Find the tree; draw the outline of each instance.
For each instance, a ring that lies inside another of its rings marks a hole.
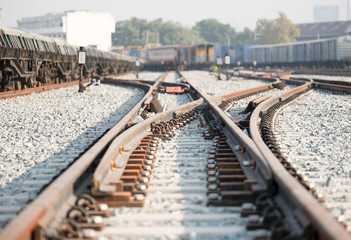
[[[139,19],[134,17],[129,20],[117,22],[116,25],[115,29],[115,33],[112,34],[112,39],[113,45],[122,45],[126,46],[131,45],[144,45],[143,34],[147,28],[148,23],[146,19]]]
[[[254,33],[247,28],[242,32],[237,32],[228,24],[224,24],[215,19],[206,19],[196,23],[196,25],[192,28],[184,27],[182,24],[171,21],[164,22],[162,19],[157,19],[149,22],[145,19],[139,19],[135,17],[128,20],[122,21],[116,23],[115,32],[112,36],[113,45],[122,45],[124,46],[139,45],[143,46],[147,43],[160,43],[164,45],[179,44],[192,44],[211,43],[217,45],[231,45],[252,42],[254,38]]]
[[[199,36],[198,32],[192,30],[188,28],[183,26],[179,23],[175,23],[171,21],[163,22],[163,19],[157,19],[149,22],[145,19],[139,19],[134,17],[128,20],[117,22],[116,27],[115,33],[113,33],[112,39],[113,45],[121,45],[125,46],[132,45],[139,45],[143,46],[147,43],[156,43],[158,42],[164,45],[177,44],[196,44],[205,42],[205,40]]]
[[[223,24],[218,21],[219,20],[213,19],[207,19],[196,23],[196,24],[193,28],[193,30],[199,33],[208,43],[212,43],[216,45],[227,45],[232,42],[235,38],[236,37],[236,33],[234,29],[229,26],[229,24]]]
[[[256,33],[258,37],[258,42],[262,44],[269,44],[286,43],[290,42],[300,34],[298,29],[295,24],[290,21],[284,13],[279,12],[279,16],[277,19],[273,20],[261,19],[257,21],[256,26]]]

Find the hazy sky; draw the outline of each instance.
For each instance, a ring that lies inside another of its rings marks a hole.
[[[1,24],[7,26],[17,26],[17,21],[23,17],[39,16],[48,13],[56,13],[68,10],[89,10],[97,12],[108,12],[115,17],[115,21],[125,20],[134,16],[151,20],[159,18],[166,20],[172,20],[191,27],[198,21],[208,18],[215,18],[224,23],[228,23],[236,28],[241,29],[246,26],[254,30],[256,20],[263,18],[273,19],[277,17],[279,10],[283,12],[295,23],[313,22],[313,5],[339,5],[339,12],[340,20],[346,20],[346,4],[347,0],[239,0],[215,0],[211,1],[207,0],[171,0],[102,0],[59,0],[55,1],[49,0],[1,0],[0,4],[1,12]]]

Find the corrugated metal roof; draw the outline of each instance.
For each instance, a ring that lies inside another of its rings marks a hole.
[[[336,21],[338,22],[333,22],[313,23],[301,24],[297,24],[297,28],[299,28],[301,37],[305,35],[314,35],[318,34],[322,35],[326,34],[328,35],[333,34],[337,34],[337,35],[341,34],[345,35],[351,32],[351,21]]]

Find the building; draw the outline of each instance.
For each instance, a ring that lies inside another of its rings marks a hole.
[[[347,35],[351,35],[351,21],[339,21],[335,22],[331,22],[315,23],[297,24],[296,26],[300,31],[300,36],[295,39],[298,41],[310,40],[319,39],[337,37]]]
[[[64,40],[68,43],[79,46],[86,46],[95,47],[101,50],[109,50],[112,44],[111,39],[111,35],[115,30],[115,19],[108,13],[95,13],[88,11],[67,11],[63,13],[49,14],[42,16],[23,18],[18,21],[18,27],[23,28],[30,32],[39,34],[54,38],[59,38]]]
[[[318,23],[320,22],[324,22],[339,21],[339,6],[337,5],[324,5],[322,6],[314,6],[314,22]]]

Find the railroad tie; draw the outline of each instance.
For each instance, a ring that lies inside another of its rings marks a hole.
[[[213,145],[211,148],[208,158],[207,170],[208,178],[208,197],[209,195],[208,205],[221,206],[238,206],[245,202],[251,202],[255,201],[256,196],[251,189],[251,184],[247,179],[239,162],[235,154],[229,146],[225,136],[223,133],[219,136],[215,137]]]

